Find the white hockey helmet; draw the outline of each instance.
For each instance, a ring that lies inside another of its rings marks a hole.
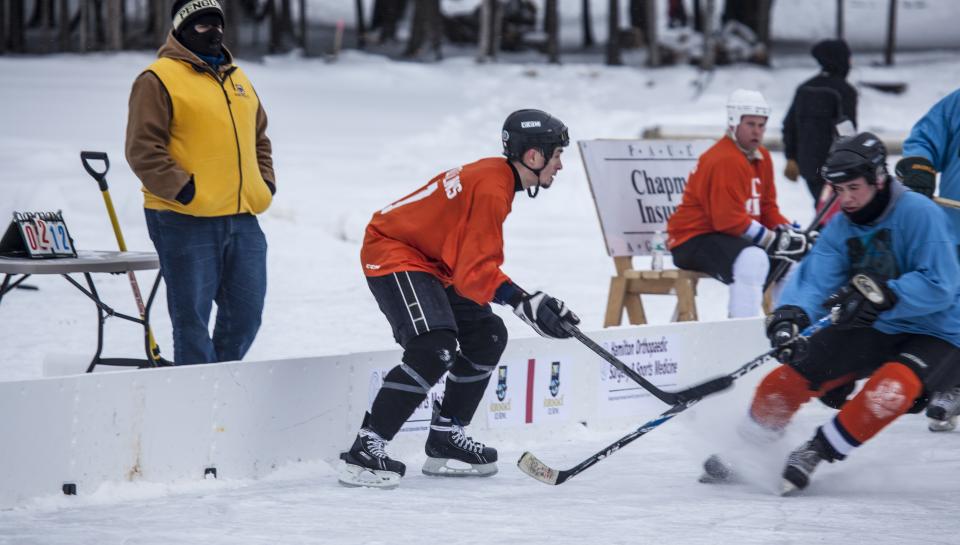
[[[726,108],[727,112],[727,126],[736,128],[740,123],[743,115],[752,115],[770,117],[771,110],[764,97],[759,91],[744,89],[737,89],[729,95]]]

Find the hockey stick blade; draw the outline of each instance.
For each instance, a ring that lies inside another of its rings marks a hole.
[[[518,467],[522,472],[535,479],[546,484],[555,485],[561,484],[616,452],[623,447],[654,429],[695,404],[700,400],[695,400],[679,403],[620,439],[571,468],[564,470],[559,470],[552,468],[540,460],[530,452],[525,452],[517,462]]]
[[[724,375],[680,391],[675,393],[679,402],[688,402],[692,400],[699,400],[710,395],[726,390],[733,386],[735,378],[730,375]]]

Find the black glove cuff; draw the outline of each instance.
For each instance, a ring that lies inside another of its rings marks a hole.
[[[503,305],[508,305],[515,308],[519,305],[525,292],[515,284],[510,281],[505,281],[499,286],[495,292],[493,300],[496,303]]]

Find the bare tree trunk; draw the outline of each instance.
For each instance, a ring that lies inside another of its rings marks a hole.
[[[837,39],[844,39],[844,0],[837,0],[836,9],[836,35]]]
[[[70,39],[70,27],[72,15],[69,9],[69,0],[58,0],[58,36],[59,50],[64,52],[70,50],[71,46]]]
[[[235,2],[233,6],[226,6],[224,10],[225,15],[224,42],[235,57],[241,55],[244,49],[240,35],[240,26],[243,12]]]
[[[592,29],[592,23],[590,5],[591,0],[582,0],[582,20],[583,42],[583,48],[586,49],[594,46],[595,41]]]
[[[106,48],[109,50],[118,51],[123,49],[123,23],[124,19],[123,14],[123,0],[107,0],[106,19]]]
[[[164,41],[170,26],[169,17],[169,11],[171,7],[168,0],[154,0],[149,3],[152,7],[153,31],[154,42],[158,48]],[[227,18],[230,18],[230,13],[235,10],[226,10]],[[225,25],[228,27],[225,30],[229,31],[231,25]]]
[[[889,0],[888,24],[887,29],[887,37],[885,51],[885,64],[891,67],[894,63],[894,54],[896,46],[897,6],[897,0]]]
[[[25,52],[25,35],[26,15],[25,4],[24,0],[7,0],[9,7],[9,17],[8,21],[9,29],[9,50],[15,52]]]
[[[559,64],[559,27],[558,0],[547,0],[545,10],[545,29],[547,36],[547,42],[546,46],[549,62],[555,64]]]
[[[702,26],[703,24],[704,48],[703,57],[701,61],[701,69],[706,70],[713,70],[715,62],[715,47],[714,22],[715,0],[705,0],[705,11],[701,14]]]
[[[647,65],[653,67],[657,67],[661,65],[660,50],[658,43],[657,14],[656,4],[655,0],[648,0],[645,2],[646,26],[645,30],[648,52]]]
[[[81,1],[79,4],[79,40],[78,51],[81,53],[85,53],[89,50],[91,38],[89,25],[91,7],[90,2]]]
[[[415,4],[410,38],[403,54],[406,57],[415,57],[429,38],[434,48],[435,58],[439,60],[442,56],[440,49],[441,32],[440,25],[440,11],[439,0],[416,0]]]
[[[0,54],[4,53],[7,49],[8,43],[8,36],[7,25],[8,21],[7,12],[7,6],[5,2],[0,1]]]
[[[290,39],[293,33],[293,27],[291,9],[291,0],[272,0],[270,6],[270,34],[268,50],[272,53],[276,53],[288,51],[291,40]]]
[[[307,8],[307,4],[306,0],[298,0],[298,9],[300,17],[299,22],[299,41],[304,56],[308,56],[308,29]]]
[[[494,29],[494,24],[495,0],[483,0],[481,5],[479,25],[477,62],[483,63],[495,57],[495,48],[493,39]]]
[[[763,64],[769,66],[770,62],[771,48],[770,19],[771,5],[773,0],[760,0],[759,4],[758,25],[758,41],[763,44],[764,52]]]
[[[363,0],[356,0],[355,4],[356,6],[357,30],[357,47],[361,50],[365,49],[366,45],[366,25]]]
[[[606,65],[622,65],[620,41],[620,25],[619,0],[609,0],[608,28],[609,32],[606,55]]]

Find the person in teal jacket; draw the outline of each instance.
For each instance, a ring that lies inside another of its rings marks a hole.
[[[936,175],[940,172],[939,196],[960,201],[960,88],[939,101],[922,117],[916,122],[903,146],[903,158],[897,163],[895,171],[907,188],[932,198],[937,186]],[[957,417],[960,412],[960,384],[934,395],[927,409],[928,429],[936,432],[953,430],[957,423]],[[951,233],[960,243],[960,209],[947,208],[946,212],[951,222]]]
[[[886,172],[886,150],[878,137],[866,132],[834,142],[821,172],[837,194],[843,213],[831,220],[784,288],[778,306],[766,320],[766,332],[782,364],[760,382],[740,434],[755,443],[778,440],[795,413],[810,399],[834,393],[838,414],[819,427],[811,439],[790,453],[783,470],[782,493],[789,494],[805,489],[817,464],[842,460],[904,413],[922,410],[930,393],[954,383],[960,358],[960,268],[948,219],[937,204],[908,189]],[[706,483],[730,478],[731,464],[714,454],[704,464]],[[831,324],[806,338],[797,334],[829,314]],[[860,391],[848,400],[857,380],[867,379]]]

